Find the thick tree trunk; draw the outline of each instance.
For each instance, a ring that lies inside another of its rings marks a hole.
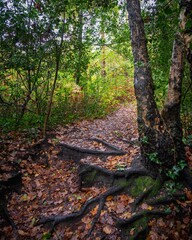
[[[189,45],[192,40],[191,29],[186,29],[187,23],[191,22],[192,0],[182,0],[180,3],[180,31],[176,35],[175,40],[173,45],[172,58],[172,63],[170,69],[169,84],[167,96],[162,114],[162,116],[170,133],[172,137],[174,142],[174,146],[175,160],[177,161],[185,159],[185,153],[183,144],[182,139],[183,134],[182,133],[182,126],[180,116],[180,108],[181,102],[183,71],[184,67],[185,55],[185,51],[187,54],[187,59],[188,59],[190,51]]]
[[[170,150],[173,146],[173,142],[163,123],[154,98],[154,91],[152,75],[147,48],[146,40],[145,36],[144,25],[141,15],[140,4],[140,0],[127,0],[127,7],[129,18],[129,24],[131,32],[132,50],[134,58],[134,85],[137,102],[138,128],[141,145],[141,150],[142,156],[144,160],[144,165],[151,171],[152,175],[156,176],[160,174],[159,169],[159,165],[160,163],[162,168],[168,168],[174,164],[173,159],[173,155]]]
[[[184,159],[184,147],[182,141],[182,129],[180,117],[181,90],[183,74],[184,54],[184,42],[186,42],[186,35],[184,31],[186,26],[187,18],[190,12],[192,1],[183,0],[181,5],[180,26],[182,32],[177,34],[173,46],[172,63],[170,68],[169,87],[165,105],[161,115],[159,112],[154,99],[153,82],[145,35],[144,24],[141,15],[140,0],[127,0],[127,7],[129,19],[129,24],[131,32],[132,50],[134,58],[134,85],[137,102],[138,114],[138,124],[139,136],[141,144],[141,151],[144,161],[145,166],[150,170],[153,175],[157,176],[160,172],[164,172],[169,169],[179,161]]]
[[[182,126],[180,116],[180,107],[181,103],[182,85],[183,74],[184,62],[184,43],[181,34],[177,34],[173,45],[172,60],[172,64],[170,68],[169,84],[166,101],[165,102],[164,108],[162,111],[162,116],[169,132],[173,139],[174,143],[174,154],[175,162],[178,162],[180,160],[184,160],[185,156],[184,148],[182,140]]]

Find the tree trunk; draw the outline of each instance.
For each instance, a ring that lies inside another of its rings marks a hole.
[[[163,111],[162,112],[162,116],[170,133],[173,138],[174,144],[174,149],[175,157],[177,161],[185,159],[185,153],[183,144],[182,139],[183,135],[182,130],[182,126],[180,116],[180,109],[182,93],[182,87],[183,73],[185,57],[186,55],[188,60],[190,54],[190,50],[189,46],[192,39],[192,35],[188,33],[192,31],[190,29],[186,29],[186,24],[190,21],[191,23],[191,16],[190,18],[192,7],[192,0],[182,0],[180,3],[180,30],[176,35],[175,40],[173,45],[172,58],[172,64],[170,68],[169,84],[167,96]]]
[[[82,72],[82,67],[83,61],[82,63],[83,49],[83,12],[81,11],[79,11],[78,16],[78,24],[79,22],[78,30],[78,34],[77,51],[78,51],[77,56],[78,59],[75,73],[75,80],[77,85],[81,84],[80,83]]]
[[[53,101],[53,98],[55,90],[56,84],[58,77],[59,68],[61,59],[62,51],[62,47],[64,39],[64,35],[65,27],[64,29],[65,18],[65,14],[64,16],[62,26],[62,34],[60,44],[58,47],[56,44],[56,62],[55,71],[55,75],[52,88],[50,94],[50,98],[47,106],[47,110],[44,121],[43,130],[43,136],[45,139],[46,133],[46,131],[48,122],[51,112],[52,105]]]
[[[144,24],[141,15],[140,0],[127,0],[127,6],[131,35],[132,49],[134,60],[134,85],[137,102],[138,126],[139,136],[141,144],[141,153],[144,160],[144,165],[151,171],[152,175],[156,176],[167,171],[168,170],[179,161],[184,159],[184,147],[182,143],[182,130],[180,118],[181,89],[183,74],[184,50],[184,36],[182,33],[178,33],[174,42],[172,58],[172,62],[170,70],[169,87],[165,105],[161,115],[156,105],[154,98],[153,82],[145,35]],[[182,2],[180,18],[183,17],[180,25],[185,27],[186,19],[187,7],[192,4],[186,0]]]
[[[127,0],[127,5],[129,24],[131,33],[132,50],[134,59],[134,83],[135,93],[137,101],[137,117],[139,137],[141,144],[141,153],[144,161],[144,165],[151,171],[152,175],[156,176],[159,175],[159,168],[158,163],[160,162],[167,167],[170,164],[172,164],[169,152],[167,147],[171,141],[170,137],[164,129],[163,123],[154,98],[154,89],[152,75],[147,48],[145,33],[144,28],[144,23],[141,16],[140,1],[138,0]]]
[[[182,140],[182,126],[180,116],[180,107],[181,103],[182,85],[183,74],[184,62],[184,48],[183,39],[181,35],[182,34],[177,34],[173,45],[172,60],[172,64],[170,68],[169,85],[168,89],[167,96],[164,107],[162,111],[162,116],[169,132],[173,139],[174,143],[174,153],[175,161],[177,162],[180,160],[184,160],[185,156],[183,143]]]

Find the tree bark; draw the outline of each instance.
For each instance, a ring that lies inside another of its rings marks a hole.
[[[62,26],[62,34],[60,43],[59,47],[56,43],[56,62],[55,71],[55,75],[52,88],[50,94],[50,98],[47,106],[47,110],[44,121],[43,130],[43,135],[45,138],[46,134],[46,131],[48,122],[51,112],[52,107],[53,99],[54,94],[57,81],[58,77],[58,75],[60,64],[62,52],[62,47],[64,39],[64,34],[65,30],[64,26],[65,18],[65,14],[64,16]]]
[[[129,23],[131,34],[132,49],[134,60],[134,85],[137,102],[138,125],[139,137],[141,144],[141,153],[143,157],[145,166],[150,170],[153,175],[157,176],[160,172],[164,172],[180,161],[185,159],[184,147],[182,141],[182,129],[180,117],[181,92],[183,74],[184,56],[184,45],[189,45],[189,33],[186,37],[185,29],[188,17],[192,8],[192,0],[182,0],[180,7],[181,11],[180,16],[180,30],[177,34],[173,45],[172,62],[170,69],[169,85],[166,102],[161,115],[158,109],[154,97],[154,91],[152,75],[148,53],[143,21],[141,15],[140,0],[127,0],[127,6]]]
[[[169,84],[167,96],[162,114],[162,116],[171,135],[173,137],[175,157],[176,161],[183,160],[185,159],[185,153],[183,144],[182,139],[183,135],[182,130],[182,126],[180,116],[180,111],[182,92],[182,86],[184,63],[187,52],[187,60],[189,55],[190,51],[189,45],[192,40],[191,29],[186,29],[187,22],[192,20],[191,19],[192,1],[190,0],[182,0],[180,3],[180,14],[179,18],[180,22],[180,29],[176,35],[175,40],[173,45],[172,58],[172,63],[170,69]]]
[[[127,6],[129,23],[131,34],[132,49],[134,60],[134,83],[135,93],[137,101],[137,119],[138,125],[139,139],[141,143],[141,153],[144,161],[144,165],[151,171],[152,175],[156,176],[160,174],[159,171],[159,163],[161,163],[161,167],[168,168],[173,164],[173,159],[172,154],[170,151],[170,147],[173,145],[172,140],[164,125],[160,114],[155,101],[154,96],[154,88],[151,69],[150,65],[144,28],[144,23],[141,16],[140,0],[127,0]]]

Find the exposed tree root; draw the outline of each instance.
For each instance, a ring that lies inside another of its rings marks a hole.
[[[182,193],[178,194],[174,194],[171,196],[166,196],[153,199],[150,199],[146,200],[146,203],[149,205],[153,206],[162,205],[169,204],[175,202],[179,201],[177,200],[181,200],[185,199],[186,195]]]
[[[149,196],[153,189],[153,186],[151,187],[142,194],[137,198],[136,199],[133,204],[132,207],[132,212],[136,212],[135,211],[138,205],[142,202],[143,202],[143,200]]]
[[[146,217],[153,216],[151,217],[159,216],[157,217],[162,216],[166,216],[170,213],[163,212],[161,211],[151,210],[143,210],[143,211],[136,214],[131,217],[132,218],[126,219],[119,219],[117,223],[117,227],[118,226],[122,228],[124,228],[132,224],[136,221],[142,218],[142,217]]]
[[[48,217],[42,217],[35,225],[40,225],[50,223],[51,227],[50,233],[53,233],[55,227],[60,223],[69,223],[79,221],[92,209],[98,204],[98,209],[96,214],[93,219],[91,226],[86,237],[90,237],[99,218],[106,201],[106,198],[111,195],[115,195],[122,191],[129,192],[128,190],[134,183],[135,178],[147,176],[151,174],[140,164],[136,164],[126,170],[120,171],[111,171],[102,167],[83,163],[79,163],[80,159],[92,155],[102,158],[108,156],[115,156],[127,154],[117,147],[101,139],[96,138],[92,138],[89,140],[101,143],[112,150],[104,151],[99,150],[82,148],[63,143],[56,145],[59,151],[58,155],[62,157],[62,159],[74,159],[79,165],[78,169],[80,188],[93,186],[95,184],[98,186],[104,186],[111,187],[106,192],[89,200],[83,205],[79,211],[62,216],[60,215]],[[157,210],[144,210],[144,211],[133,214],[131,218],[127,219],[117,219],[117,226],[126,234],[122,237],[129,237],[129,233],[128,232],[131,227],[143,221],[146,223],[140,227],[136,227],[135,235],[131,237],[132,240],[140,239],[148,233],[149,229],[147,222],[154,217],[160,217],[168,215],[170,213]],[[152,186],[148,185],[147,189],[137,197],[132,205],[132,211],[135,212],[141,203],[145,202],[149,205],[154,206],[171,203],[181,199],[186,196],[183,194],[176,194],[171,196],[157,197],[153,197],[157,195],[163,184],[164,179],[159,179],[153,180],[150,176],[152,182]],[[186,175],[189,183],[191,183],[191,177],[190,173],[186,171]]]
[[[56,146],[59,147],[60,151],[58,154],[59,157],[63,159],[71,159],[77,162],[78,162],[83,158],[88,157],[86,156],[92,155],[100,157],[101,160],[106,160],[106,156],[119,156],[127,154],[124,151],[115,149],[116,150],[110,151],[105,151],[90,149],[82,148],[75,146],[70,145],[63,143],[61,143]]]
[[[99,143],[101,143],[109,148],[113,149],[114,150],[119,152],[123,152],[121,149],[116,146],[105,141],[99,138],[95,138],[97,137],[93,138],[90,138],[91,141],[95,141]]]
[[[144,168],[135,168],[133,167],[126,170],[120,171],[119,170],[115,171],[111,171],[107,169],[98,166],[86,164],[80,164],[79,169],[78,167],[79,180],[80,184],[79,187],[85,187],[90,186],[95,184],[98,185],[110,185],[110,186],[114,185],[118,185],[121,180],[125,181],[126,182],[130,177],[135,176],[147,176],[149,175],[148,171]]]
[[[170,213],[165,212],[157,210],[143,210],[143,211],[136,214],[131,217],[132,218],[126,219],[118,219],[117,223],[117,227],[119,227],[122,231],[123,238],[126,239],[136,240],[141,239],[146,239],[147,234],[149,231],[148,222],[149,220],[154,218],[166,216],[170,214]],[[135,234],[132,236],[129,235],[128,229],[131,229],[134,225],[135,230]]]
[[[150,195],[151,194],[153,193],[153,195],[157,194],[158,190],[160,190],[160,188],[161,188],[163,184],[163,180],[156,179],[155,183],[148,189],[137,198],[136,199],[133,204],[132,207],[132,211],[134,212],[139,204],[143,202],[145,198],[146,200]]]
[[[118,140],[119,140],[126,143],[130,145],[135,145],[140,146],[141,145],[139,141],[140,140],[135,139],[137,140],[128,140],[124,138],[118,138]]]
[[[62,222],[65,223],[69,223],[73,221],[74,222],[81,219],[87,212],[95,206],[95,204],[99,202],[99,207],[96,215],[93,222],[92,223],[91,229],[89,231],[88,235],[90,235],[100,215],[101,211],[103,207],[107,197],[111,195],[114,195],[124,190],[124,186],[114,186],[101,195],[91,199],[86,202],[81,208],[78,212],[75,212],[67,215],[61,216],[54,216],[40,219],[36,224],[37,225],[39,225],[52,222],[51,232],[53,231],[54,227],[58,224]]]
[[[149,231],[149,228],[147,224],[144,228],[143,226],[143,229],[139,231],[135,232],[137,233],[132,237],[132,240],[146,239],[147,235]]]

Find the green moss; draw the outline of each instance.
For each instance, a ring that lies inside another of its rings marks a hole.
[[[133,197],[137,197],[141,195],[142,193],[148,189],[153,185],[154,185],[154,179],[150,178],[152,177],[146,176],[142,176],[140,177],[139,177],[134,180],[133,181],[131,186],[130,187],[130,193],[132,196]]]
[[[84,179],[85,182],[89,185],[93,183],[97,175],[97,170],[93,170],[89,172]]]
[[[127,180],[123,178],[124,179],[119,179],[115,181],[114,185],[116,185],[124,187],[128,187],[129,185],[128,181]]]
[[[123,233],[123,235],[125,238],[126,239],[132,240],[135,239],[135,235],[139,232],[145,230],[143,229],[147,229],[148,223],[148,222],[150,218],[144,215],[141,219],[139,219],[132,224],[130,225],[132,226],[127,226],[127,227],[122,229]],[[137,240],[141,240],[146,239],[146,233],[144,232],[142,232],[142,236],[138,236]],[[131,233],[132,231],[132,235]]]

